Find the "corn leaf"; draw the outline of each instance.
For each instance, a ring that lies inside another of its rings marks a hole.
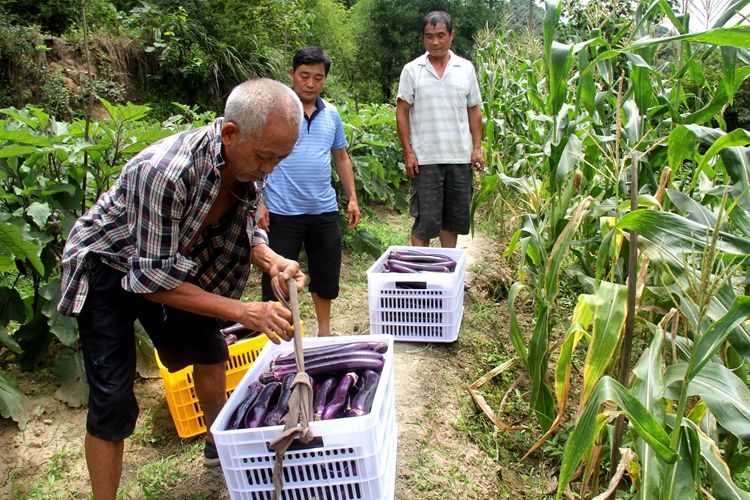
[[[721,47],[722,60],[723,78],[722,82],[727,96],[728,104],[732,104],[735,91],[734,83],[737,59],[737,49],[733,47]]]
[[[696,491],[696,482],[699,476],[698,470],[700,465],[700,443],[697,435],[692,428],[683,426],[683,431],[678,442],[677,451],[679,458],[673,467],[668,468],[668,473],[661,482],[659,494],[655,496],[639,496],[644,500],[649,500],[653,498],[661,498],[665,500],[671,500],[675,499],[686,500],[702,498]]]
[[[659,251],[651,258],[667,257],[667,263],[680,265],[680,254],[702,253],[708,249],[708,243],[711,239],[712,229],[677,214],[640,209],[624,215],[617,225],[618,229],[636,231],[639,235],[639,239],[644,238],[650,241]],[[716,250],[721,253],[734,256],[745,257],[750,256],[750,240],[721,231],[718,236]]]
[[[577,231],[593,199],[592,197],[586,197],[578,206],[565,227],[555,242],[547,261],[547,267],[545,271],[545,282],[544,286],[545,292],[545,296],[548,302],[552,303],[557,295],[559,288],[559,272],[564,260],[568,253],[573,236]]]
[[[627,50],[672,42],[680,40],[721,46],[725,46],[741,48],[750,48],[750,26],[745,25],[726,28],[716,28],[702,32],[690,33],[667,37],[653,38],[645,37],[634,42]]]
[[[595,428],[598,409],[601,404],[607,401],[615,402],[627,416],[634,431],[647,442],[660,458],[666,462],[671,463],[678,459],[678,455],[670,449],[669,437],[666,432],[640,402],[624,387],[614,379],[605,375],[599,382],[576,422],[573,432],[569,437],[565,447],[558,482],[557,499],[562,498],[565,490],[585,453],[590,449],[596,437]]]
[[[715,227],[716,221],[716,216],[709,208],[699,203],[692,198],[681,192],[673,189],[668,189],[667,194],[671,202],[682,212],[686,214],[687,218],[698,223],[708,227]]]
[[[554,40],[555,32],[561,15],[563,4],[558,0],[545,0],[545,11],[543,21],[543,28],[544,50],[546,64],[549,66],[551,47]]]
[[[590,345],[587,352],[583,370],[583,382],[581,392],[579,408],[583,408],[599,380],[611,365],[615,358],[621,343],[627,308],[627,287],[609,282],[601,282],[595,296],[594,314]]]
[[[662,346],[664,337],[662,328],[658,326],[659,332],[654,335],[650,346],[644,352],[633,370],[634,380],[632,391],[633,395],[642,403],[644,407],[659,423],[663,425],[665,411],[662,399],[664,390]],[[644,499],[658,498],[661,487],[661,480],[663,472],[662,465],[654,453],[639,436],[635,441],[636,448],[641,464],[641,482],[639,490],[639,498]]]
[[[686,419],[684,425],[692,429],[697,435],[699,439],[701,455],[704,461],[707,473],[712,486],[712,493],[715,498],[723,499],[750,500],[750,493],[741,489],[733,482],[731,472],[723,458],[717,444],[694,423]]]
[[[734,302],[727,313],[717,321],[715,321],[701,337],[694,346],[694,355],[692,368],[687,378],[692,380],[709,360],[714,353],[720,348],[730,333],[737,326],[745,322],[750,316],[750,296],[737,296]]]
[[[526,287],[522,283],[516,282],[511,287],[508,294],[508,299],[510,326],[509,337],[510,335],[511,342],[519,357],[528,371],[529,368],[528,363],[528,356],[522,332],[518,323],[515,305],[519,292]]]
[[[747,444],[750,444],[750,390],[744,382],[726,367],[719,363],[708,362],[703,368],[688,384],[688,396],[699,396],[707,405],[711,413],[724,428]],[[669,366],[664,378],[667,398],[677,399],[687,368],[687,363],[681,363]]]
[[[572,324],[562,345],[555,370],[555,394],[557,405],[557,414],[551,426],[537,442],[527,451],[522,460],[532,454],[544,444],[559,426],[564,418],[570,385],[570,378],[572,367],[572,355],[581,339],[587,335],[587,331],[593,320],[594,303],[595,299],[593,295],[580,294],[571,319]]]

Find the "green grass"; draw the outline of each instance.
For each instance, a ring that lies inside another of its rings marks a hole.
[[[136,473],[136,480],[142,491],[146,499],[154,499],[168,498],[170,489],[184,477],[185,473],[180,470],[180,466],[185,460],[184,456],[182,454],[163,457],[149,463],[139,468]]]
[[[48,469],[46,475],[41,476],[27,491],[23,484],[15,484],[14,489],[14,498],[29,500],[55,498],[61,498],[66,496],[67,487],[65,483],[66,469],[69,456],[68,452],[64,448],[51,456],[48,462]]]

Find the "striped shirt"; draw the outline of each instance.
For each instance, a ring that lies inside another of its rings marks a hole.
[[[467,108],[480,105],[482,101],[476,76],[473,66],[469,61],[456,55],[451,51],[449,60],[442,77],[438,77],[426,53],[405,65],[400,75],[398,97],[411,106],[409,119],[410,127],[410,142],[419,164],[467,164],[471,162],[472,140],[469,125]]]
[[[249,276],[251,246],[267,242],[266,233],[255,227],[254,214],[261,190],[254,184],[247,184],[244,201],[236,203],[220,220],[206,227],[188,249],[218,195],[221,181],[220,171],[225,163],[221,153],[221,128],[224,118],[219,118],[207,126],[173,135],[150,146],[129,161],[110,190],[100,197],[94,206],[78,219],[69,236],[62,257],[62,298],[58,306],[59,313],[78,315],[86,299],[91,254],[98,255],[106,264],[125,273],[122,283],[123,289],[135,293],[148,293],[173,289],[185,282],[193,283],[207,291],[234,298],[240,297]]]
[[[280,162],[268,178],[265,188],[265,202],[269,212],[286,216],[306,214],[313,215],[338,211],[338,204],[331,177],[331,151],[347,148],[347,143],[342,121],[336,108],[318,96],[315,109],[310,117],[306,116],[300,124],[300,134],[291,154]]]

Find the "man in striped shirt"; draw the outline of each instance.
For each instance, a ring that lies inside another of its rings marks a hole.
[[[309,46],[301,49],[295,54],[290,72],[293,89],[304,105],[304,119],[300,125],[299,137],[291,155],[283,160],[269,178],[265,188],[265,201],[268,212],[262,211],[261,226],[268,229],[271,249],[288,258],[297,260],[303,245],[306,253],[310,278],[309,286],[317,316],[318,336],[330,336],[331,301],[338,296],[341,259],[341,232],[339,228],[338,202],[331,178],[331,156],[348,201],[347,206],[348,229],[356,227],[360,216],[351,161],[346,150],[347,144],[340,116],[336,108],[320,97],[331,63],[330,58],[318,46]],[[269,275],[265,274],[262,281],[264,300],[272,297]]]
[[[263,78],[238,85],[227,98],[224,116],[203,127],[174,135],[151,145],[127,163],[116,182],[74,226],[66,243],[61,264],[63,295],[57,309],[64,314],[76,316],[89,387],[89,405],[84,446],[95,499],[115,499],[122,470],[124,439],[133,433],[139,409],[133,392],[136,357],[133,326],[137,318],[151,337],[164,365],[172,372],[194,364],[194,385],[208,429],[225,401],[225,366],[229,351],[220,331],[222,320],[241,323],[249,329],[266,332],[273,341],[290,340],[292,314],[276,302],[240,302],[252,263],[279,279],[285,292],[287,279],[293,278],[301,290],[305,279],[296,262],[281,257],[269,248],[264,232],[255,228],[254,217],[262,182],[280,160],[286,157],[294,146],[302,114],[301,102],[284,84]],[[218,456],[209,431],[204,452],[207,465],[218,464]]]
[[[456,247],[458,234],[468,234],[470,227],[470,207],[473,190],[472,165],[481,167],[484,163],[481,147],[482,121],[481,98],[473,64],[449,50],[454,36],[452,18],[447,12],[435,11],[426,15],[423,20],[423,37],[426,53],[405,65],[400,76],[396,114],[398,135],[404,152],[406,173],[412,180],[410,213],[415,219],[411,235],[411,245],[428,247],[431,238],[438,237],[442,247]]]

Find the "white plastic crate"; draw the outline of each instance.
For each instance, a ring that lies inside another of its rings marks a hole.
[[[419,314],[412,311],[379,311],[376,315],[371,314],[370,332],[374,334],[386,334],[393,335],[397,340],[417,342],[453,342],[457,340],[461,324],[464,309],[461,303],[459,309],[453,312]]]
[[[387,445],[396,438],[393,354],[393,337],[388,335],[371,335],[366,337],[358,336],[302,339],[303,347],[310,347],[367,340],[387,342],[388,349],[384,354],[385,362],[371,411],[368,415],[323,421],[311,422],[311,429],[316,439],[307,445],[296,443],[285,453],[283,466],[284,498],[387,498],[385,487],[391,457],[395,463],[395,448]],[[291,351],[292,343],[280,345],[268,343],[238,385],[211,428],[216,444],[228,489],[233,499],[269,498],[273,487],[272,477],[275,454],[268,444],[282,432],[283,425],[253,429],[225,430],[227,423],[235,409],[247,394],[248,388],[269,366],[273,358]]]
[[[466,253],[464,249],[424,247],[392,246],[367,270],[368,284],[368,297],[371,334],[392,334],[396,340],[434,342],[452,342],[457,339],[463,312],[464,282],[466,263]],[[456,269],[451,273],[394,273],[385,271],[384,263],[391,251],[405,249],[422,251],[432,254],[446,255],[457,262]]]

